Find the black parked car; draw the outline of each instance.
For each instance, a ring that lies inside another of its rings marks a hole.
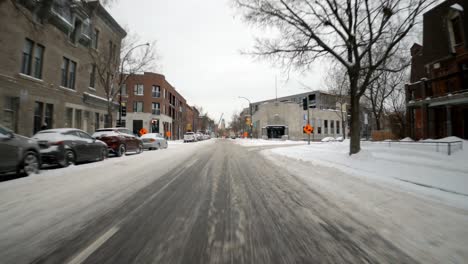
[[[19,176],[22,173],[27,176],[33,173],[38,173],[40,166],[40,156],[39,147],[37,143],[29,138],[18,135],[5,128],[0,125],[0,173],[16,172]]]
[[[85,132],[81,130],[68,128],[63,128],[61,129],[56,129],[44,130],[37,133],[32,138],[38,141],[42,158],[42,163],[47,164],[57,164],[63,167],[81,162],[101,160],[104,160],[108,155],[107,145],[103,142],[95,139]]]

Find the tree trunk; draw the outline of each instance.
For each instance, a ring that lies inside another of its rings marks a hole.
[[[349,155],[355,154],[360,151],[360,99],[358,95],[358,84],[359,72],[349,72],[350,84],[350,91],[351,99],[350,97],[351,105],[351,124],[350,147],[350,151]]]
[[[111,127],[113,127],[113,120],[112,109],[113,111],[112,103],[110,102],[108,102],[108,110],[107,108],[109,125]]]
[[[381,116],[375,115],[376,124],[376,128],[379,132],[381,130],[381,126],[380,117]]]
[[[346,139],[346,119],[344,115],[346,114],[342,114],[341,123],[342,127],[343,139]]]

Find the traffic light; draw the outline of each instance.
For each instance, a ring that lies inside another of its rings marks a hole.
[[[303,97],[303,110],[308,110],[308,100],[306,96],[304,99]]]
[[[121,113],[122,117],[125,117],[126,115],[126,106],[121,106]]]

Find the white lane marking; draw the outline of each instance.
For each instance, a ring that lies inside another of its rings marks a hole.
[[[91,244],[77,255],[70,261],[66,264],[80,264],[84,261],[101,246],[109,239],[119,230],[119,226],[128,216],[133,214],[137,210],[145,205],[163,191],[173,182],[183,174],[179,172],[179,174],[166,184],[159,190],[148,198],[145,202],[141,204],[137,207],[123,219],[116,224],[116,225],[111,228],[100,237]],[[183,167],[185,168],[190,167],[196,163],[199,159],[195,159]]]
[[[68,264],[80,264],[85,260],[95,251],[103,244],[115,234],[119,229],[117,226],[114,226],[96,240],[86,248],[77,255],[70,261],[69,260]]]

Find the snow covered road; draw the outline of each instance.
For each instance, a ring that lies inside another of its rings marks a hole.
[[[100,163],[87,164],[63,170],[52,170],[35,176],[0,183],[0,263],[293,263],[464,263],[468,259],[467,244],[468,212],[377,184],[351,177],[338,170],[291,159],[263,150],[282,146],[266,146],[244,147],[227,140],[211,140],[190,144],[172,144],[169,149],[128,156],[122,159],[112,158]]]

